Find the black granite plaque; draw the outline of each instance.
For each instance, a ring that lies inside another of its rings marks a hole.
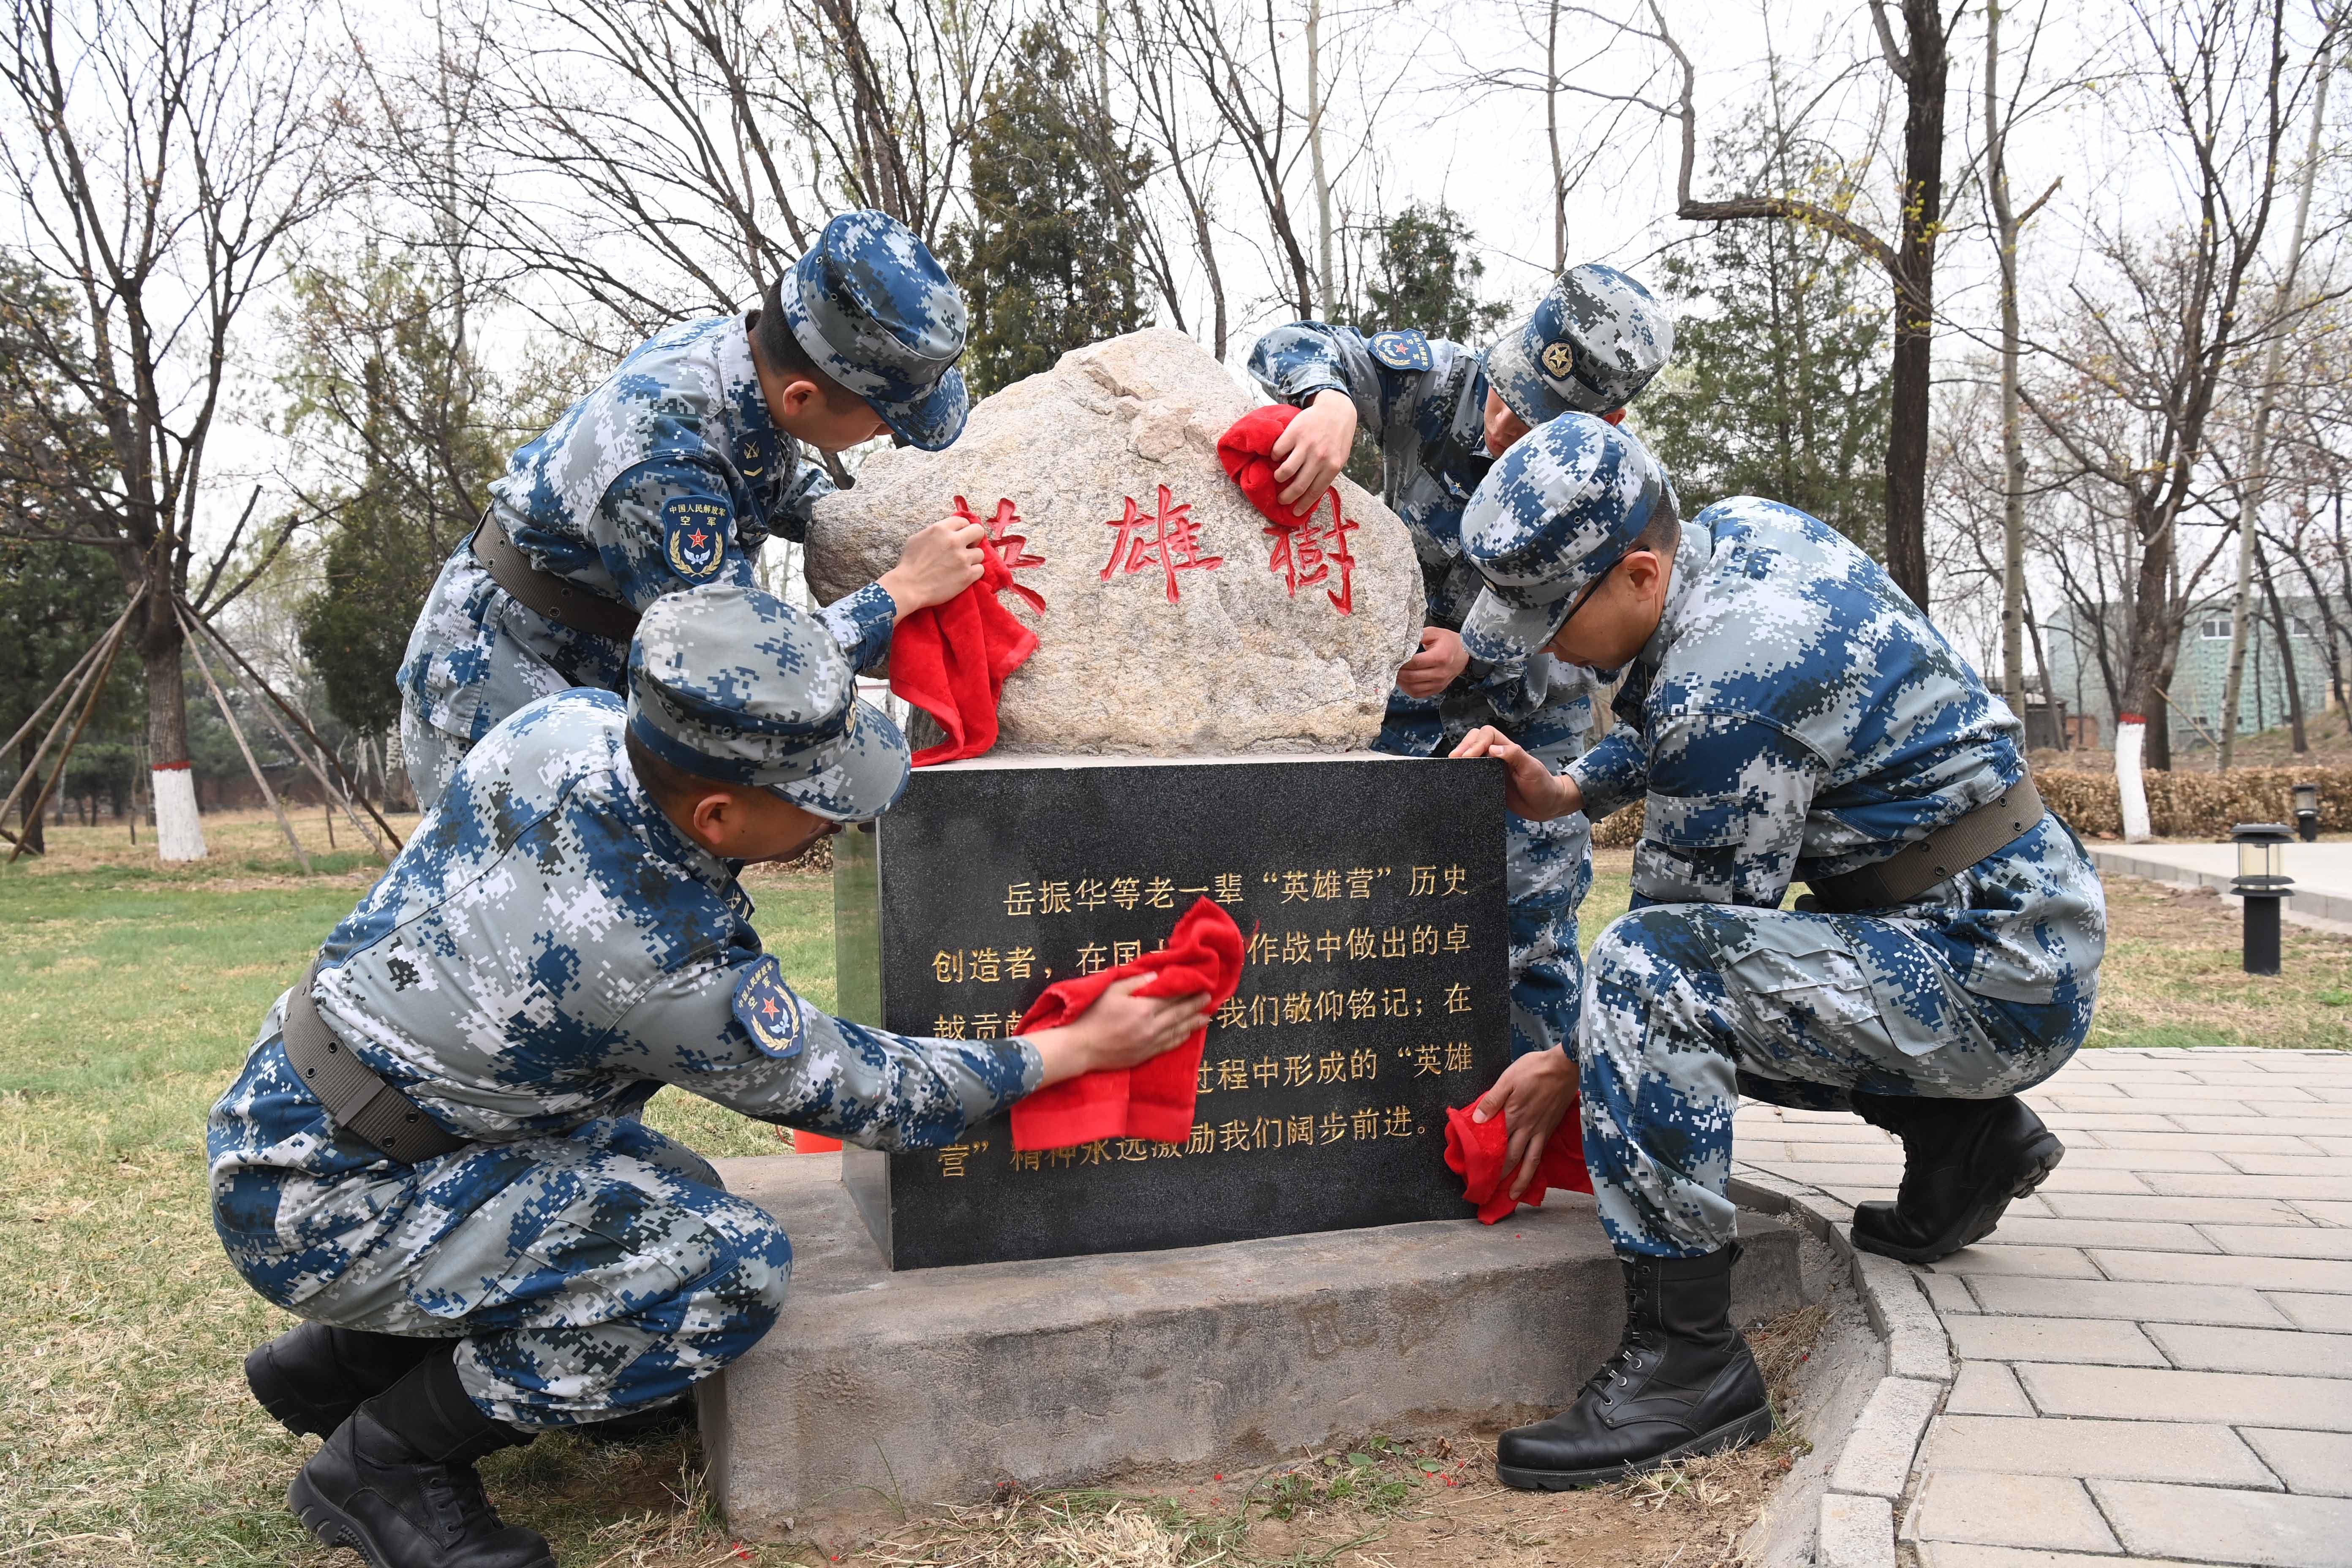
[[[1003,1038],[1046,985],[1160,947],[1181,912],[1203,896],[1225,905],[1249,943],[1240,990],[1208,1031],[1192,1136],[1183,1144],[1117,1139],[1054,1152],[1016,1152],[1007,1118],[972,1129],[957,1146],[895,1155],[847,1149],[844,1174],[890,1266],[904,1268],[1172,1247],[1468,1215],[1444,1155],[1445,1107],[1466,1103],[1499,1073],[1508,1051],[1503,771],[1500,764],[1328,758],[1160,763],[1121,759],[991,759],[917,772],[899,805],[874,827],[835,840],[840,1004],[845,1016],[908,1035]]]

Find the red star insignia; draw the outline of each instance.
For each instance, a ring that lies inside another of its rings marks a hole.
[[[698,530],[688,537],[690,542],[695,548],[698,550],[702,548],[706,542],[708,536],[704,531]]]
[[[772,1019],[778,1015],[780,1010],[774,998],[771,996],[763,1000],[761,1006],[763,1013]]]

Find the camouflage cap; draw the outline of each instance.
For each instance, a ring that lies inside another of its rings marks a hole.
[[[968,322],[967,303],[924,243],[898,220],[877,211],[863,210],[835,216],[776,291],[785,325],[819,368],[869,405],[899,437],[928,451],[945,448],[960,436],[969,409],[969,393],[955,363],[964,351]]]
[[[908,744],[886,714],[854,697],[854,673],[836,642],[813,616],[757,589],[729,583],[663,595],[645,613],[629,656],[627,711],[630,732],[657,757],[700,778],[761,786],[831,821],[857,822],[878,816],[895,802],[910,772]]]
[[[1603,415],[1628,405],[1663,368],[1673,350],[1674,326],[1671,311],[1637,280],[1615,268],[1591,263],[1574,267],[1557,279],[1530,314],[1507,328],[1486,357],[1490,384],[1505,404],[1531,428],[1569,411]]]
[[[1461,520],[1464,551],[1486,582],[1465,618],[1461,635],[1483,658],[1531,654],[1549,643],[1589,589],[1629,552],[1660,507],[1673,508],[1673,493],[1662,468],[1634,437],[1593,416],[1571,412],[1538,427],[1498,459],[1476,489]]]

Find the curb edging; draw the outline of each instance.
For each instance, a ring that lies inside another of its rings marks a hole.
[[[1827,1193],[1747,1166],[1736,1166],[1727,1194],[1739,1205],[1795,1221],[1842,1257],[1873,1327],[1886,1346],[1887,1368],[1844,1439],[1820,1502],[1815,1536],[1816,1568],[1896,1568],[1896,1511],[1906,1500],[1926,1429],[1948,1397],[1955,1373],[1949,1342],[1932,1305],[1907,1265],[1854,1248],[1846,1231],[1853,1209]]]

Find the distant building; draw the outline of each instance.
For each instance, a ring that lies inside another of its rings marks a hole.
[[[2184,625],[2172,687],[2171,742],[2179,750],[2206,750],[2221,731],[2232,624],[2230,607],[2225,601],[2193,612]],[[2071,712],[2074,743],[2096,746],[2111,742],[2116,718],[2100,654],[2099,624],[2068,607],[2058,610],[2041,627],[2053,695]],[[2258,601],[2252,620],[2241,696],[2238,732],[2242,735],[2285,725],[2289,717],[2284,660],[2268,608]],[[2317,715],[2332,700],[2326,637],[2314,601],[2306,597],[2283,600],[2290,627],[2289,646],[2306,717]],[[2103,607],[2108,662],[2119,677],[2125,661],[2123,616],[2118,607]]]

